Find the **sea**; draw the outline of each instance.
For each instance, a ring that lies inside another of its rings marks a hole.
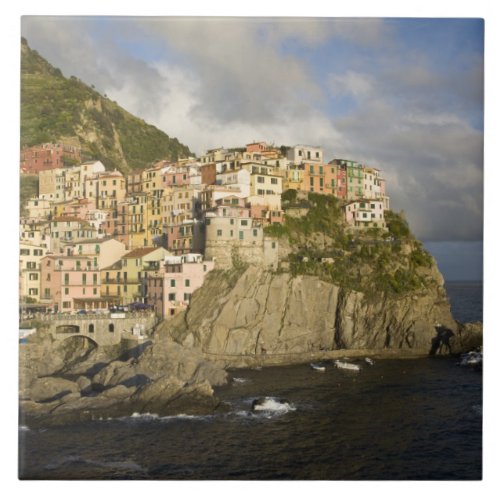
[[[324,371],[313,370],[309,365],[232,370],[230,384],[216,389],[217,396],[226,403],[223,411],[200,416],[184,415],[162,417],[152,414],[134,414],[120,418],[68,425],[19,428],[19,475],[20,479],[223,480],[477,480],[482,479],[482,372],[457,363],[456,358],[374,360],[373,365],[364,359],[348,359],[360,367],[359,371],[338,369],[331,361],[323,363]],[[454,316],[459,322],[482,321],[482,282],[449,282],[447,286]],[[252,412],[252,404],[260,398],[259,405]]]

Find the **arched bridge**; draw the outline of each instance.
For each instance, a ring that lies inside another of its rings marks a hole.
[[[154,313],[150,312],[143,312],[139,313],[101,314],[100,315],[94,314],[83,315],[79,314],[66,314],[44,315],[39,318],[49,325],[49,330],[55,339],[59,340],[63,340],[73,336],[82,336],[90,338],[98,345],[104,346],[118,344],[124,338],[139,338],[150,335],[157,321]]]

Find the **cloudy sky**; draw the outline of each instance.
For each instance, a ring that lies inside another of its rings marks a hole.
[[[335,157],[353,159],[381,169],[387,182],[393,210],[404,210],[415,235],[429,244],[439,261],[451,251],[459,264],[453,268],[463,270],[451,278],[472,278],[481,276],[483,219],[483,22],[478,19],[249,18],[81,17],[23,17],[22,32],[29,44],[67,76],[75,75],[138,116],[180,140],[198,154],[209,148],[238,146],[254,140],[266,140],[277,145],[303,143],[323,146],[328,160]]]

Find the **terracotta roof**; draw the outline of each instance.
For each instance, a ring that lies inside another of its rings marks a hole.
[[[145,247],[143,248],[138,248],[133,250],[126,254],[122,257],[124,259],[141,257],[150,253],[162,247]]]

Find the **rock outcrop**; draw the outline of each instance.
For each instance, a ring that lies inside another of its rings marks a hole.
[[[210,274],[204,286],[193,295],[191,306],[186,314],[163,327],[174,339],[183,344],[200,348],[206,354],[224,357],[229,365],[239,366],[238,356],[288,355],[349,349],[358,350],[410,350],[416,353],[428,354],[432,340],[436,334],[434,326],[436,322],[446,325],[458,335],[461,330],[452,317],[442,278],[437,269],[433,268],[436,285],[421,291],[390,298],[382,294],[369,296],[328,283],[314,276],[293,276],[287,273],[275,273],[255,267],[249,267],[238,275],[236,271],[229,272],[215,271]],[[234,355],[234,364],[227,361]]]
[[[103,349],[96,347],[92,350],[75,351],[74,340],[54,341],[51,335],[34,335],[28,343],[21,346],[20,373],[21,420],[27,422],[37,421],[45,425],[92,419],[127,416],[136,413],[155,413],[161,415],[181,413],[197,414],[213,411],[220,402],[214,397],[213,386],[225,383],[227,374],[220,364],[209,362],[203,358],[199,349],[184,347],[167,338],[156,337],[155,342],[150,341],[139,349],[128,345],[118,349]],[[49,352],[57,353],[50,362]]]

